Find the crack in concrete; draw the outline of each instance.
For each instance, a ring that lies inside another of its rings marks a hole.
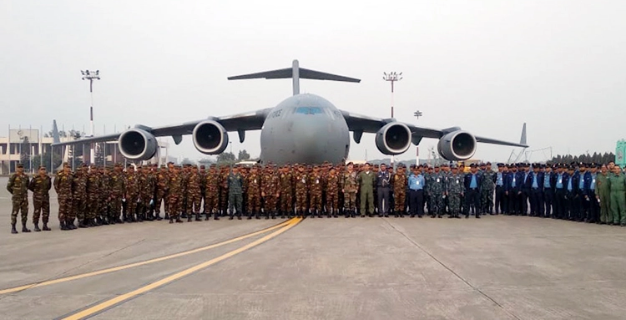
[[[453,270],[448,266],[438,259],[432,254],[421,246],[407,235],[403,232],[395,227],[388,219],[384,219],[392,228],[406,239],[412,244],[430,257],[454,275],[472,289],[480,294],[487,299],[491,301],[496,305],[503,311],[511,316],[516,319],[521,320],[518,316],[507,310],[498,302],[493,298],[482,291],[477,287],[473,285],[467,280]]]

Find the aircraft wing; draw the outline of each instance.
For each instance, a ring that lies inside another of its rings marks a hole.
[[[142,125],[135,126],[135,128],[143,129],[156,137],[172,136],[178,145],[183,135],[191,134],[196,125],[201,122],[207,120],[212,120],[219,123],[228,131],[240,131],[257,130],[261,129],[265,120],[271,109],[267,108],[251,112],[219,117],[209,117],[205,119],[187,122],[180,124],[157,127],[150,127]],[[106,135],[93,137],[89,137],[72,141],[53,143],[53,146],[82,144],[99,142],[114,141],[120,138],[121,133],[115,133]]]
[[[385,125],[392,122],[396,122],[396,120],[391,118],[376,118],[362,115],[342,110],[341,111],[350,131],[369,133],[375,133]],[[408,126],[412,133],[414,143],[419,141],[423,138],[441,139],[445,134],[462,129],[458,127],[454,127],[443,129],[436,129],[418,126],[407,123],[402,123]],[[477,136],[475,136],[477,142],[518,147],[528,147],[525,142],[525,124],[524,126],[524,132],[522,140],[523,143],[516,143]]]

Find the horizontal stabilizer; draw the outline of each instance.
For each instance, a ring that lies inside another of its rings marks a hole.
[[[299,94],[299,79],[303,79],[326,80],[346,82],[360,83],[360,79],[353,78],[302,68],[299,67],[299,61],[294,60],[291,68],[287,68],[243,75],[228,77],[228,80],[261,79],[286,79],[290,78],[293,79],[293,95]]]
[[[293,77],[293,68],[282,69],[262,72],[243,75],[228,77],[228,80],[261,79],[287,79]],[[343,76],[302,68],[299,68],[299,78],[302,79],[327,80],[359,83],[362,80]]]

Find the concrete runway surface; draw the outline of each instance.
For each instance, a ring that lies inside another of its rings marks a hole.
[[[165,222],[147,222],[65,231],[58,229],[56,196],[52,195],[52,232],[10,235],[10,196],[5,189],[7,178],[0,178],[0,319],[360,319],[626,319],[626,228],[603,226],[528,217],[489,216],[482,219],[411,219],[381,218],[281,220],[206,221],[171,225]]]

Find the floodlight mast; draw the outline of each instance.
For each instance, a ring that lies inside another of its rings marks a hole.
[[[392,72],[388,73],[384,72],[383,75],[383,80],[387,81],[391,83],[391,106],[390,111],[391,118],[394,118],[394,83],[403,79],[402,74],[402,72],[398,73],[396,72]],[[391,161],[391,167],[394,167],[395,158],[392,154]]]
[[[90,134],[93,138],[94,134],[93,107],[93,80],[100,80],[99,70],[94,71],[86,70],[81,70],[82,76],[83,74],[82,80],[89,80],[90,84],[90,94],[91,98],[90,113]],[[93,164],[95,162],[94,145],[90,143],[90,164]]]

